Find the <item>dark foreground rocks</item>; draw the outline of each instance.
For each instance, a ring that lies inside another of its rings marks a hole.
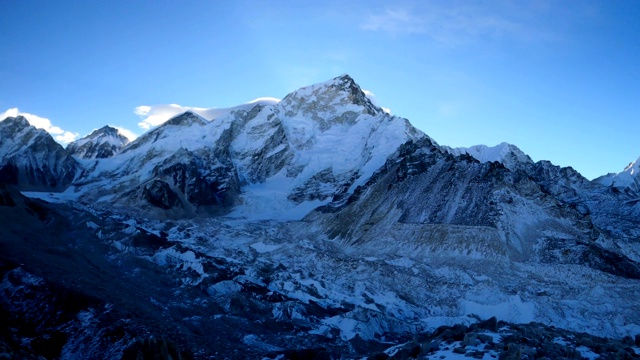
[[[640,359],[640,348],[635,340],[630,337],[622,339],[607,339],[583,333],[576,333],[537,323],[523,324],[511,324],[491,318],[468,326],[464,325],[442,326],[431,333],[416,335],[413,340],[401,345],[371,355],[366,358],[374,360],[393,359],[448,359],[462,356],[472,359],[618,359]]]

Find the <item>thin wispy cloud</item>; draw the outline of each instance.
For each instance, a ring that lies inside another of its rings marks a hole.
[[[111,126],[116,129],[124,136],[130,140],[128,141],[134,141],[138,136],[138,135],[131,131],[125,128],[117,126]]]
[[[376,98],[374,93],[368,90],[362,89],[364,90],[362,90],[365,95],[375,106],[379,106],[383,111],[389,114],[391,114],[391,112],[390,108],[383,107],[379,105]]]
[[[196,112],[207,110],[203,108],[184,106],[176,104],[161,104],[163,105],[141,106],[136,107],[134,111],[136,115],[140,116],[143,120],[137,124],[141,129],[147,130],[151,128],[162,124],[174,116],[189,110]]]
[[[547,39],[552,36],[541,26],[536,23],[536,16],[541,15],[540,9],[524,5],[516,7],[506,5],[482,6],[471,3],[461,5],[439,4],[430,2],[420,4],[409,9],[403,8],[387,8],[367,16],[360,26],[361,30],[383,32],[395,36],[413,34],[420,34],[428,37],[436,43],[452,46],[460,45],[484,39],[501,38],[508,38],[524,40]]]
[[[0,121],[8,117],[23,116],[34,127],[45,130],[53,136],[55,140],[65,145],[73,141],[78,138],[80,134],[65,130],[57,126],[53,125],[50,119],[38,116],[30,113],[20,112],[18,108],[11,108],[0,114]]]
[[[401,9],[387,9],[381,14],[369,15],[368,19],[361,25],[362,30],[381,31],[395,34],[410,33],[422,33],[426,32],[426,18],[421,17],[410,14],[407,10]]]

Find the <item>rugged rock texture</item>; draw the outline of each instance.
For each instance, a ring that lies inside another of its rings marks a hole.
[[[23,116],[10,117],[0,122],[0,167],[10,166],[17,170],[17,179],[21,189],[25,190],[46,191],[60,191],[66,189],[74,179],[79,168],[78,164],[66,151],[61,145],[54,141],[52,137],[45,131],[31,126]]]
[[[610,359],[630,359],[640,357],[633,348],[634,342],[630,337],[620,340],[612,340],[583,333],[576,334],[535,323],[523,325],[510,324],[492,318],[469,325],[443,326],[431,333],[416,335],[412,341],[368,356],[367,359],[438,359],[445,359],[459,354],[471,359],[495,358],[504,359],[582,359],[587,358]]]

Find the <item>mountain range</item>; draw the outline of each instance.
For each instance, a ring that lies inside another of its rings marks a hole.
[[[186,358],[300,358],[305,354],[319,358],[361,358],[376,353],[398,357],[421,337],[444,341],[427,350],[422,342],[416,355],[445,351],[444,328],[484,326],[493,318],[504,326],[487,329],[503,336],[520,324],[538,323],[568,332],[547,341],[585,356],[587,351],[607,357],[606,349],[569,342],[571,332],[623,341],[640,333],[640,192],[637,161],[621,172],[589,181],[571,168],[561,168],[547,161],[534,162],[514,145],[504,143],[494,147],[452,148],[440,145],[403,118],[391,115],[372,103],[352,78],[346,75],[294,91],[279,102],[261,101],[210,114],[208,118],[187,111],[131,141],[108,125],[63,148],[43,130],[36,129],[20,116],[0,121],[0,216],[3,228],[0,297],[4,344],[18,357],[73,358],[125,358],[158,351]],[[487,347],[474,349],[487,356],[503,354]],[[457,341],[460,349],[469,332]]]

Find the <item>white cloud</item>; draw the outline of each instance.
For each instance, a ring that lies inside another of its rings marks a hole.
[[[520,40],[547,39],[553,38],[546,28],[540,25],[540,21],[546,16],[545,9],[535,6],[535,2],[518,2],[518,6],[511,5],[507,2],[494,4],[494,6],[484,6],[473,3],[455,3],[419,2],[409,10],[402,8],[388,8],[377,13],[370,14],[360,25],[361,30],[385,32],[395,36],[405,34],[421,34],[440,44],[454,46],[468,43],[484,38],[506,37],[515,38]]]
[[[131,141],[134,141],[138,136],[138,135],[131,131],[125,128],[117,126],[111,126],[116,129],[123,135]]]
[[[229,113],[234,110],[244,109],[249,110],[258,103],[265,105],[273,105],[278,103],[281,99],[270,97],[261,97],[248,102],[242,105],[229,108],[207,108],[184,106],[176,104],[166,104],[147,106],[147,105],[135,107],[134,112],[143,119],[138,124],[142,129],[147,130],[151,128],[162,124],[173,117],[186,111],[191,111],[206,119],[211,120]]]
[[[66,145],[77,138],[79,134],[64,130],[58,126],[54,126],[48,118],[44,118],[33,114],[20,112],[18,108],[11,108],[0,114],[0,120],[3,120],[8,117],[24,116],[29,123],[36,128],[43,129],[52,135],[56,141]]]
[[[207,110],[202,108],[183,106],[176,104],[169,104],[167,105],[139,106],[135,108],[135,114],[144,119],[137,124],[143,129],[147,130],[151,128],[162,124],[174,116],[189,110],[196,112]]]
[[[0,121],[3,120],[8,117],[14,117],[18,116],[18,108],[11,108],[2,113],[0,113]]]
[[[67,144],[73,141],[78,137],[78,133],[72,133],[68,131],[67,131],[55,136],[55,140],[63,144]]]

